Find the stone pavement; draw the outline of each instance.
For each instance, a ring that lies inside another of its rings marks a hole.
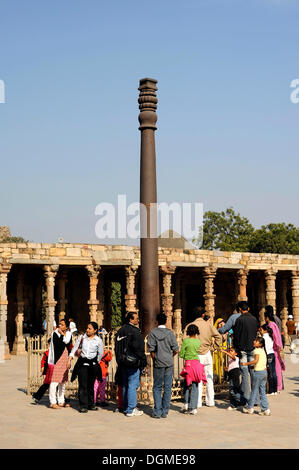
[[[114,413],[115,405],[111,404],[108,408],[86,414],[77,413],[77,400],[70,402],[75,408],[53,410],[48,407],[48,396],[45,396],[40,405],[33,405],[31,397],[26,395],[26,383],[27,365],[26,358],[18,357],[0,364],[0,449],[36,449],[40,448],[73,449],[95,448],[100,449],[185,449],[190,448],[205,449],[299,449],[299,355],[297,363],[293,363],[287,353],[286,358],[287,370],[284,375],[285,390],[280,394],[269,398],[272,415],[268,417],[256,415],[249,416],[238,411],[226,411],[227,401],[225,397],[216,397],[216,406],[212,408],[204,406],[195,417],[179,413],[182,403],[173,402],[168,419],[155,420],[150,417],[151,409],[147,406],[139,406],[146,413],[140,417],[128,418],[121,414]]]

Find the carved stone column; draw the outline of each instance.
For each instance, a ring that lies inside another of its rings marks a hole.
[[[286,324],[288,316],[288,306],[287,295],[288,283],[288,279],[284,277],[280,279],[279,288],[279,312],[280,318],[282,322],[282,326],[284,331],[285,337],[286,338],[287,333],[287,329]]]
[[[216,297],[214,293],[214,280],[216,275],[217,269],[216,267],[211,264],[211,265],[205,268],[204,269],[203,278],[204,276],[205,284],[205,293],[204,297],[205,301],[205,311],[209,316],[210,314],[210,320],[212,324],[213,322],[214,324],[213,319],[215,315],[215,297]]]
[[[98,301],[97,322],[99,326],[104,325],[104,312],[105,304],[104,283],[104,273],[102,269],[100,269],[98,279],[97,295]]]
[[[97,298],[97,297],[98,275],[100,270],[100,266],[98,265],[87,265],[86,268],[88,272],[89,280],[90,296],[88,301],[89,309],[90,321],[92,321],[97,322],[98,318],[97,315],[97,311],[99,302]]]
[[[166,315],[167,319],[166,327],[172,329],[173,309],[173,299],[174,295],[171,291],[172,280],[172,276],[175,272],[176,267],[168,266],[164,266],[166,267],[161,267],[161,271],[163,276],[163,293],[161,294],[162,302],[162,312]]]
[[[0,265],[0,361],[6,359],[10,359],[9,345],[7,341],[7,308],[8,304],[7,295],[7,276],[11,268],[11,264],[4,262]]]
[[[265,271],[266,292],[266,301],[267,305],[272,305],[275,314],[276,310],[276,284],[275,286],[276,276],[277,270],[273,269],[270,269]]]
[[[22,267],[18,273],[17,280],[17,313],[15,321],[16,323],[16,334],[13,346],[12,355],[26,355],[25,339],[23,336],[24,307],[24,271]]]
[[[264,273],[262,270],[259,274],[259,282],[258,293],[257,304],[259,316],[259,320],[262,324],[263,323],[265,322],[265,318],[264,316],[266,303],[265,286]]]
[[[66,317],[66,307],[67,303],[66,294],[67,272],[66,269],[63,269],[59,275],[58,280],[57,278],[58,288],[58,307],[59,321],[64,318]]]
[[[294,317],[294,322],[299,322],[299,271],[292,271],[292,283],[291,287],[292,293],[292,313]]]
[[[248,300],[247,293],[247,279],[249,271],[248,269],[241,269],[236,272],[237,279],[237,301],[246,301]]]
[[[54,296],[55,280],[59,267],[59,265],[44,265],[44,273],[46,281],[46,300],[44,304],[46,309],[47,331],[47,337],[50,337],[53,331],[53,325],[55,318],[55,307],[57,303]]]
[[[126,313],[131,312],[137,312],[138,310],[136,306],[137,297],[135,293],[135,287],[136,275],[138,268],[138,266],[131,265],[126,267],[125,266],[126,276],[126,288],[125,301]]]
[[[173,326],[174,331],[176,335],[180,334],[182,331],[182,316],[181,295],[181,281],[180,276],[176,275],[175,284],[174,305]]]

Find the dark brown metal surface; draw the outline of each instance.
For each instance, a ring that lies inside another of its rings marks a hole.
[[[146,207],[146,214],[140,211],[140,220],[141,238],[140,242],[141,256],[141,302],[140,315],[143,334],[148,334],[155,326],[156,317],[160,310],[159,287],[158,250],[157,225],[157,198],[156,173],[155,134],[157,117],[156,113],[157,105],[156,88],[157,80],[148,78],[140,80],[139,89],[140,93],[138,102],[140,111],[139,118],[141,137],[140,183],[140,203]]]

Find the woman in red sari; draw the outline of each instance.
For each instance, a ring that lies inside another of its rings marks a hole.
[[[285,370],[285,364],[281,357],[280,352],[283,351],[283,347],[281,333],[279,329],[274,320],[274,313],[272,305],[268,305],[265,309],[265,320],[268,325],[272,330],[273,334],[273,346],[275,357],[275,364],[277,379],[277,391],[280,392],[283,388],[283,380],[282,371]]]

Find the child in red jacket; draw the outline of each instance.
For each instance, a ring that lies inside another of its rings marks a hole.
[[[112,353],[110,350],[106,350],[100,361],[100,365],[102,372],[102,382],[96,379],[94,385],[94,401],[96,405],[103,406],[107,406],[107,404],[105,400],[105,390],[106,388],[108,371],[109,363],[112,359]],[[99,399],[101,401],[98,401],[98,397]]]

